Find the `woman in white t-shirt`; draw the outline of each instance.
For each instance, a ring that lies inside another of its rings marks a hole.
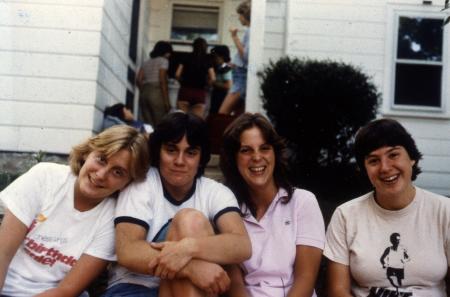
[[[158,41],[150,53],[150,59],[145,62],[139,70],[136,79],[136,83],[140,90],[139,104],[141,120],[154,126],[158,124],[162,119],[170,110],[170,104],[168,86],[168,79],[169,59],[173,50],[171,44],[165,41]]]
[[[337,208],[333,215],[327,231],[327,239],[324,254],[328,259],[329,297],[405,296],[416,297],[439,297],[450,296],[449,280],[450,252],[450,199],[421,189],[412,183],[421,171],[418,165],[422,155],[418,149],[413,138],[400,123],[392,119],[380,119],[372,122],[359,130],[356,136],[354,146],[356,161],[371,183],[374,190],[360,197],[347,202]]]
[[[103,271],[110,260],[114,260],[114,229],[113,220],[117,193],[125,187],[133,180],[143,179],[148,169],[149,155],[145,136],[132,127],[121,125],[112,127],[74,147],[70,154],[70,166],[52,163],[39,163],[17,179],[0,193],[0,198],[6,209],[0,229],[0,286],[1,296],[79,296],[91,282]]]
[[[287,177],[286,145],[267,119],[260,114],[245,113],[230,124],[223,136],[223,153],[221,157],[220,164],[225,177],[225,184],[233,191],[239,202],[243,215],[244,223],[252,243],[252,257],[238,266],[230,268],[231,288],[227,296],[234,297],[274,297],[297,296],[308,297],[315,296],[314,287],[318,272],[325,240],[325,231],[323,219],[317,200],[311,192],[294,187]]]

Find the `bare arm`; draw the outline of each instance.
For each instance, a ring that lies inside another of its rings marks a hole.
[[[160,69],[159,72],[159,82],[165,104],[168,111],[170,109],[170,105],[168,89],[168,88],[167,69]]]
[[[327,281],[328,293],[328,297],[354,297],[351,293],[351,278],[349,266],[334,262],[330,260],[328,264],[327,271],[327,275],[328,283]]]
[[[231,281],[230,289],[225,296],[230,297],[249,297],[246,290],[244,282],[244,277],[243,272],[239,266],[237,265],[229,265],[226,269],[230,277]]]
[[[292,297],[296,296],[297,297],[303,296],[304,297],[309,297],[313,295],[314,288],[319,269],[321,259],[322,255],[322,250],[318,248],[309,246],[301,245],[296,246],[296,255],[294,267],[294,282],[287,296]]]
[[[383,268],[386,268],[386,264],[385,259],[388,255],[390,250],[389,247],[388,248],[387,247],[380,258],[380,263],[381,263]]]
[[[0,288],[0,292],[3,287],[9,265],[11,261],[21,244],[24,240],[27,232],[27,226],[24,224],[15,216],[8,210],[6,210],[3,220],[0,226]]]
[[[144,76],[144,72],[142,68],[140,68],[136,77],[136,84],[140,90],[142,89],[143,85]]]
[[[158,243],[152,243],[153,248],[161,250],[159,255],[151,264],[152,267],[158,267],[156,274],[169,275],[176,273],[192,259],[197,259],[219,264],[235,264],[240,263],[247,259],[251,256],[251,244],[246,230],[241,217],[237,212],[228,212],[219,217],[217,224],[220,234],[202,237],[186,237],[178,241],[169,241]]]
[[[116,225],[116,249],[117,259],[119,264],[134,272],[137,272],[143,274],[150,274],[150,270],[148,264],[153,258],[159,254],[159,251],[152,248],[146,240],[147,231],[141,225],[123,222]]]
[[[116,227],[116,251],[119,264],[134,272],[153,275],[154,270],[150,268],[149,263],[160,254],[159,250],[153,249],[150,244],[146,241],[146,230],[141,226],[129,223],[119,223]],[[215,294],[224,292],[229,287],[229,280],[226,274],[219,265],[200,260],[193,259],[176,274],[176,278],[188,278],[197,286],[206,292],[216,293]]]
[[[194,241],[193,258],[200,259],[220,264],[238,264],[250,258],[251,254],[251,243],[241,217],[237,212],[228,212],[219,217],[217,221],[217,226],[219,230],[220,234],[208,237],[195,238]]]
[[[232,39],[236,47],[241,58],[244,59],[245,57],[245,51],[244,47],[237,34],[238,30],[237,28],[231,28],[230,31]]]
[[[183,64],[179,64],[176,71],[175,76],[175,78],[179,81],[180,81],[183,71]]]
[[[208,85],[212,85],[216,80],[216,77],[214,69],[211,67],[209,68],[208,69]]]
[[[36,297],[56,297],[63,296],[74,297],[79,296],[100,273],[106,268],[108,261],[85,254],[83,254],[63,280],[59,283],[58,287],[48,290],[40,294],[36,295]]]

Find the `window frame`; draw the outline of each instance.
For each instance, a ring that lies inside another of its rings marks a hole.
[[[209,45],[221,44],[222,40],[222,32],[223,8],[221,3],[197,3],[177,1],[171,4],[170,13],[169,28],[168,37],[171,43],[175,45],[191,45],[193,40],[185,40],[173,39],[171,38],[172,34],[172,26],[173,22],[174,10],[176,6],[196,7],[203,8],[213,8],[217,9],[218,14],[217,35],[218,37],[216,41],[207,41]]]
[[[428,117],[437,118],[450,118],[450,93],[448,80],[449,76],[449,59],[447,42],[449,42],[449,33],[448,25],[444,27],[443,34],[441,88],[441,103],[440,107],[424,106],[400,104],[395,104],[395,90],[396,68],[398,60],[402,60],[397,58],[399,21],[400,17],[418,17],[430,19],[440,19],[443,21],[446,15],[440,11],[439,6],[427,5],[388,5],[388,18],[386,30],[385,69],[384,92],[382,108],[383,115]],[[433,62],[420,63],[418,60],[417,63],[404,63],[407,65],[433,65],[437,63]]]

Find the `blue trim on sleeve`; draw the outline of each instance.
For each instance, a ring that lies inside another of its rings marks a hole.
[[[216,223],[219,217],[224,214],[230,212],[238,212],[239,215],[241,212],[239,208],[237,207],[227,207],[223,209],[216,214],[213,219],[214,225],[217,226],[217,223]]]
[[[127,216],[122,216],[114,219],[114,225],[116,226],[120,223],[127,222],[125,223],[130,223],[139,225],[146,229],[146,231],[148,231],[150,226],[149,225],[149,224],[142,220]]]

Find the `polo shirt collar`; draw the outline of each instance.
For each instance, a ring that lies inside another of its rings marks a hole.
[[[279,188],[279,189],[269,207],[267,210],[267,214],[268,212],[272,212],[273,210],[282,198],[286,197],[288,195],[287,191],[283,188]],[[244,215],[243,219],[247,221],[256,222],[256,220],[253,216],[250,211],[245,204],[243,204],[242,209],[242,211]]]

